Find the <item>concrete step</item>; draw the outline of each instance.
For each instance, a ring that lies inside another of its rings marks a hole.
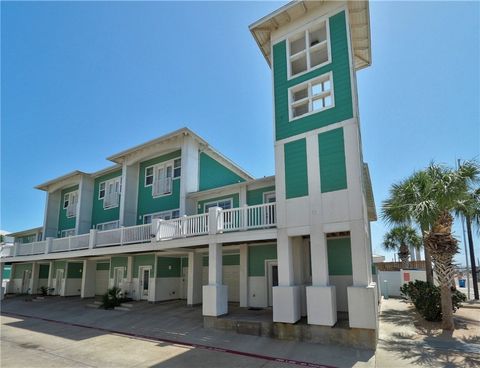
[[[131,309],[127,307],[119,306],[118,306],[114,308],[114,310],[125,311],[130,311]]]

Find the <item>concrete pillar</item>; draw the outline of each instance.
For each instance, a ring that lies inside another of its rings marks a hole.
[[[49,263],[49,271],[47,284],[47,288],[49,289],[53,288],[53,271],[54,273],[53,266],[54,268],[54,263],[55,262],[51,261]],[[50,289],[49,292],[50,294]]]
[[[46,239],[45,254],[49,254],[50,253],[52,248],[53,238],[51,237],[47,237]]]
[[[240,244],[240,259],[239,282],[239,290],[240,294],[239,297],[239,301],[240,307],[248,307],[248,244]]]
[[[311,260],[312,276],[312,286],[307,287],[307,320],[309,324],[332,326],[337,322],[337,317],[336,294],[335,286],[329,286],[329,281],[328,258],[326,234],[320,231],[316,231],[312,228],[312,233],[310,237]]]
[[[130,297],[134,296],[133,295],[133,291],[134,287],[133,282],[133,256],[128,256],[127,261],[126,278],[123,284],[123,288],[125,292],[127,292]]]
[[[191,306],[196,305],[202,303],[202,286],[203,262],[202,257],[203,259],[202,253],[192,252],[188,254],[188,264],[187,287],[187,305]]]
[[[222,284],[222,243],[211,243],[209,246],[209,284],[204,286],[203,287],[203,315],[210,316],[218,316],[226,314],[228,311],[228,293],[227,286]]]
[[[33,294],[38,294],[38,290],[39,270],[39,265],[37,262],[33,262],[32,265],[32,271],[30,279],[29,292],[30,294],[35,295]]]
[[[134,226],[137,222],[136,215],[137,217],[137,199],[139,176],[139,163],[129,164],[125,161],[122,168],[122,188],[120,200],[119,226]]]
[[[83,263],[82,279],[81,290],[81,298],[90,298],[95,296],[96,269],[96,262],[91,260],[84,260]]]
[[[89,249],[94,249],[96,244],[96,240],[97,234],[98,231],[95,229],[90,229],[89,240]]]
[[[293,239],[287,235],[286,229],[278,229],[277,244],[278,274],[278,279],[279,285],[273,288],[273,322],[296,323],[301,317],[301,303],[300,288],[294,284],[293,249]]]

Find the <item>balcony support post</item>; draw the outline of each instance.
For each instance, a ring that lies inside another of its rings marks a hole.
[[[208,268],[209,278],[209,284],[204,286],[203,287],[203,316],[220,316],[228,313],[228,290],[227,286],[222,284],[222,270],[223,266],[222,257],[222,251],[223,243],[209,243],[209,264]]]
[[[98,230],[94,229],[92,229],[90,230],[89,239],[89,249],[93,249],[95,248],[97,235]]]
[[[46,240],[45,250],[45,254],[49,254],[50,253],[52,249],[53,239],[52,237],[47,237]]]
[[[188,254],[188,264],[187,287],[187,305],[191,306],[196,305],[202,303],[202,280],[203,258],[202,254],[194,251]]]

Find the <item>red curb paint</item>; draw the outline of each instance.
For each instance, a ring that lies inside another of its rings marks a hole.
[[[173,344],[186,346],[194,348],[243,356],[277,362],[311,368],[336,368],[338,367],[326,365],[302,361],[297,360],[273,357],[259,354],[239,351],[230,349],[220,348],[212,346],[179,341],[170,339],[154,337],[145,335],[108,329],[79,324],[32,316],[9,312],[1,312],[0,315],[13,316],[25,318],[35,319],[43,321],[76,327],[84,328],[94,330],[122,335],[130,337],[143,339]]]

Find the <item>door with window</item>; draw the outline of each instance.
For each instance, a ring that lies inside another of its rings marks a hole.
[[[75,217],[76,215],[78,200],[79,194],[78,196],[78,191],[74,191],[66,194],[66,197],[64,205],[67,211],[67,217]],[[66,207],[65,205],[66,202]]]
[[[117,179],[106,182],[105,193],[104,204],[104,208],[113,208],[118,206],[119,204],[119,197],[121,188],[120,187],[120,178],[117,178]]]
[[[153,196],[157,196],[169,194],[172,192],[173,165],[163,165],[155,167],[155,180],[153,184]]]
[[[124,268],[122,267],[117,267],[115,268],[114,269],[114,286],[118,288],[121,288],[123,282],[124,276]]]
[[[140,293],[140,299],[143,300],[148,300],[150,288],[150,279],[151,267],[142,267],[142,265],[139,269],[139,273]]]
[[[275,261],[271,260],[272,261],[268,260],[266,261],[267,275],[267,279],[268,301],[268,306],[272,306],[273,304],[273,287],[278,286],[278,264],[276,260]]]
[[[31,271],[29,270],[25,270],[23,273],[22,280],[22,284],[21,289],[22,293],[28,293],[28,292],[30,288],[30,281]],[[33,291],[32,292],[33,294]]]

